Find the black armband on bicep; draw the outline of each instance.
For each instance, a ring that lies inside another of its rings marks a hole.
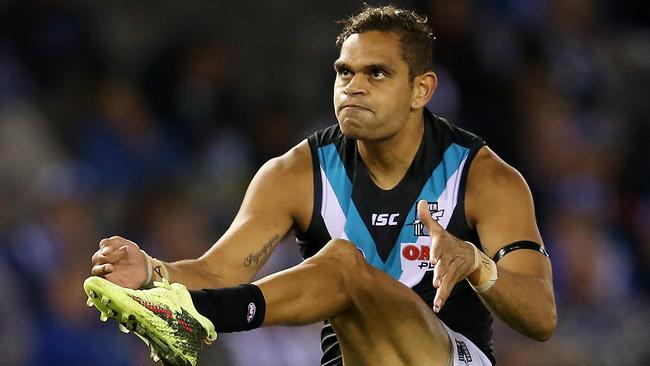
[[[498,261],[507,254],[513,251],[523,249],[527,249],[536,251],[548,257],[550,256],[547,251],[540,244],[530,241],[525,240],[521,241],[514,242],[505,246],[498,251],[492,259],[496,262]]]

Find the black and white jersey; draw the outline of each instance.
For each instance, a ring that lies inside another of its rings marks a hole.
[[[360,156],[354,139],[345,138],[337,125],[318,131],[308,138],[314,168],[314,205],[312,218],[307,231],[296,233],[303,258],[311,257],[333,238],[347,239],[357,246],[370,264],[411,288],[431,306],[436,292],[432,285],[432,267],[429,262],[430,237],[417,218],[416,205],[419,200],[427,200],[432,216],[451,234],[480,246],[476,231],[468,226],[464,211],[464,196],[468,169],[478,150],[486,144],[482,139],[449,123],[425,110],[425,132],[420,146],[410,167],[401,181],[391,190],[383,190],[374,183],[364,162]],[[492,317],[466,281],[461,281],[455,287],[438,316],[448,327],[466,336],[492,359]],[[321,362],[324,366],[341,364],[340,350],[332,327],[326,322],[321,335],[321,344],[324,354]]]

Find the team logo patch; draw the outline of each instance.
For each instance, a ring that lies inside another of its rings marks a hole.
[[[424,225],[419,219],[417,213],[417,209],[416,207],[415,219],[413,223],[407,225],[414,227],[414,234],[416,237],[423,236],[428,236],[428,231]],[[431,214],[433,218],[437,221],[444,215],[444,209],[438,209],[438,202],[428,202],[428,207]]]
[[[256,313],[256,307],[254,303],[252,302],[248,304],[247,318],[246,316],[247,323],[251,323],[253,320]]]

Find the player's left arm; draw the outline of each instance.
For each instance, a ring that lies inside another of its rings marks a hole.
[[[476,228],[485,254],[491,258],[503,247],[516,241],[530,241],[544,246],[536,221],[532,196],[526,181],[515,169],[507,164],[488,148],[484,147],[477,155],[470,168],[466,193],[466,211],[469,223]],[[542,341],[549,339],[556,326],[556,309],[553,291],[551,264],[549,258],[538,251],[524,249],[511,251],[497,262],[498,279],[491,288],[479,295],[488,308],[514,329],[531,338]]]

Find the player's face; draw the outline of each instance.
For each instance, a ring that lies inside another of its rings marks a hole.
[[[399,132],[409,116],[413,88],[409,80],[408,64],[401,58],[399,36],[391,32],[369,31],[349,36],[342,45],[339,59],[335,60],[336,79],[334,85],[334,103],[335,113],[342,131],[348,137],[368,141],[382,140],[393,136]]]

